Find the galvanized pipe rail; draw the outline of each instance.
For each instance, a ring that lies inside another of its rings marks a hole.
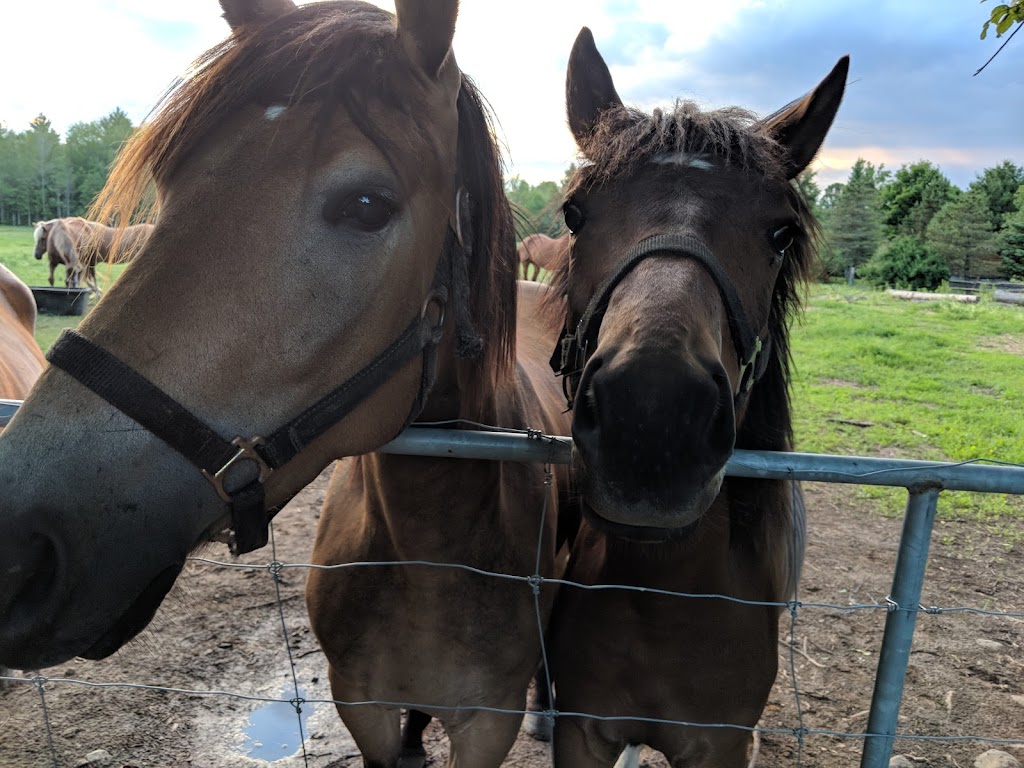
[[[735,450],[727,465],[727,475],[738,477],[905,487],[909,493],[870,710],[861,768],[886,768],[892,753],[903,689],[920,599],[939,493],[944,490],[955,490],[1024,495],[1024,467],[972,463],[951,463],[796,453]],[[572,459],[572,441],[569,437],[544,435],[538,432],[517,433],[419,427],[411,427],[379,450],[384,453],[421,456],[568,464]],[[0,427],[5,426],[20,403],[0,399]]]

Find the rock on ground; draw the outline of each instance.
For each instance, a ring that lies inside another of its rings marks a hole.
[[[996,749],[992,749],[983,753],[974,761],[974,768],[1021,768],[1021,763],[1011,755],[1005,752]]]

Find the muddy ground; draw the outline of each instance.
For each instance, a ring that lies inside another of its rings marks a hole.
[[[94,750],[106,750],[113,766],[144,768],[294,768],[303,764],[298,748],[295,713],[287,704],[268,705],[231,697],[123,688],[93,688],[69,681],[126,682],[195,691],[228,691],[266,697],[292,698],[291,679],[273,581],[265,568],[231,570],[191,563],[148,632],[114,657],[101,662],[76,661],[46,671],[45,701],[57,766],[73,766]],[[1024,739],[1024,619],[949,613],[920,616],[900,719],[900,732],[936,736],[978,736]],[[810,540],[800,599],[831,604],[885,603],[900,530],[899,516],[886,517],[854,487],[807,485]],[[794,657],[804,728],[855,733],[865,731],[884,618],[883,610],[805,609],[798,616]],[[1022,613],[1024,607],[1024,525],[994,533],[982,524],[949,520],[937,526],[922,603],[927,606],[969,606]],[[37,686],[18,682],[0,692],[0,768],[42,768],[53,765]],[[303,598],[304,570],[287,570],[281,588],[284,620],[304,699],[329,698],[324,659],[308,626]],[[861,739],[808,735],[801,749],[792,735],[764,735],[758,766],[842,767],[859,765]],[[354,768],[362,763],[332,707],[305,705],[307,763],[315,768]],[[279,560],[306,563],[325,486],[325,474],[296,498],[278,518],[275,528]],[[899,741],[896,749],[922,766],[967,767],[990,746],[974,742]],[[780,645],[780,674],[763,719],[765,728],[798,728],[788,645]],[[522,735],[504,765],[518,768],[550,766],[548,748]],[[445,750],[443,733],[430,727],[430,765],[443,765]],[[260,564],[271,560],[267,550],[242,557],[243,563]],[[226,549],[217,544],[204,555],[228,561]],[[645,765],[665,767],[660,757],[644,753]],[[1001,747],[1024,762],[1024,747]],[[267,760],[251,757],[258,741]],[[781,634],[790,632],[786,616]]]

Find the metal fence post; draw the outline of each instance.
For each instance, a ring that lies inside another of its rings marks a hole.
[[[866,738],[860,768],[887,768],[892,753],[899,711],[925,572],[940,487],[910,489],[896,563],[890,599],[894,605],[887,614],[867,729],[870,735]]]

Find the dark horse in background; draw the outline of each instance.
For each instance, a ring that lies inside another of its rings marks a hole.
[[[65,268],[65,282],[68,287],[79,287],[83,280],[94,293],[101,294],[96,278],[96,265],[101,262],[128,263],[143,246],[153,231],[153,224],[141,224],[120,228],[112,227],[78,217],[69,217],[38,222],[34,231],[35,247],[34,256],[40,260],[45,252],[49,257],[49,284],[54,286],[54,273],[57,266],[63,264]]]
[[[788,327],[814,252],[815,221],[791,182],[812,160],[826,136],[844,92],[849,60],[844,57],[813,92],[764,120],[736,108],[703,113],[690,101],[651,115],[624,106],[590,32],[584,28],[573,47],[567,80],[568,119],[585,162],[570,181],[563,210],[572,237],[570,259],[556,274],[553,285],[568,300],[567,335],[552,361],[565,377],[573,409],[574,467],[585,519],[572,548],[567,579],[587,585],[627,585],[716,597],[679,598],[624,590],[590,591],[563,585],[556,607],[551,639],[557,710],[678,721],[697,725],[669,725],[627,719],[603,722],[571,716],[555,720],[556,768],[610,767],[625,748],[646,743],[680,768],[739,768],[747,763],[751,738],[776,676],[779,608],[794,592],[803,557],[804,511],[798,486],[785,481],[724,478],[725,465],[734,447],[782,451],[791,449]]]
[[[546,234],[536,233],[525,236],[516,248],[519,262],[522,266],[523,277],[527,280],[538,280],[542,269],[550,271],[560,262],[568,245],[568,236],[564,235],[554,239]],[[529,275],[531,266],[533,267],[533,276]]]

